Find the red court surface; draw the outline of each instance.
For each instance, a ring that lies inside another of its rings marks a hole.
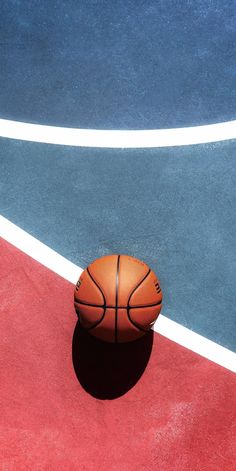
[[[77,320],[73,305],[73,285],[63,279],[1,239],[0,245],[1,259],[0,275],[1,311],[0,321],[1,333],[1,372],[0,395],[1,408],[0,427],[0,462],[2,471],[44,470],[109,471],[204,471],[232,471],[236,460],[234,441],[235,411],[235,377],[233,373],[217,365],[155,333],[152,338],[132,347],[137,354],[137,363],[146,357],[141,369],[130,375],[132,380],[130,384],[123,374],[117,355],[121,356],[126,374],[132,352],[131,345],[126,348],[127,362],[123,350],[115,353],[107,345],[107,356],[114,359],[109,365],[106,361],[106,348],[99,353],[99,344],[88,341],[75,329]],[[111,385],[117,382],[117,388],[113,395]],[[106,377],[104,367],[110,375]]]

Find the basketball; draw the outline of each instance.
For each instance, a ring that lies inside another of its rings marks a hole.
[[[125,255],[107,255],[92,262],[82,273],[76,285],[74,293],[74,304],[81,326],[94,336],[104,341],[115,343],[134,341],[144,335],[152,326],[160,313],[162,305],[162,292],[157,277],[147,264],[131,256]]]

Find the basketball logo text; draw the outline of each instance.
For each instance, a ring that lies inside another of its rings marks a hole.
[[[75,288],[77,292],[81,284],[81,280],[78,280],[77,285],[76,283],[76,288]]]

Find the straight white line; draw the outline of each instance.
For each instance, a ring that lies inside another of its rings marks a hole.
[[[154,326],[154,330],[159,333],[171,340],[204,357],[236,373],[236,354],[228,349],[194,332],[187,328],[164,316],[160,315],[157,321]]]
[[[14,224],[4,217],[0,215],[0,237],[1,237],[32,258],[59,275],[72,283],[76,283],[83,270],[83,269],[79,267],[56,252]]]
[[[0,119],[0,137],[29,141],[53,144],[86,147],[109,148],[153,148],[179,146],[216,142],[234,139],[236,138],[236,120],[220,123],[202,126],[169,129],[149,130],[106,130],[80,129],[50,126],[19,122],[10,120]]]
[[[0,215],[0,236],[7,241],[43,265],[72,283],[76,283],[83,270],[83,269],[77,266],[14,224],[4,217]],[[153,328],[157,332],[169,339],[222,366],[236,373],[236,354],[228,349],[217,344],[177,323],[162,315],[160,315]]]

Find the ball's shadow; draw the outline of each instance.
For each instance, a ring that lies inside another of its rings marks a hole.
[[[80,326],[78,321],[73,335],[72,350],[72,354],[74,369],[77,377],[80,383],[85,390],[94,397],[101,399],[114,399],[123,395],[134,386],[142,375],[148,362],[151,353],[153,341],[153,330],[151,330],[141,338],[133,342],[121,344],[111,344],[98,340],[88,333]]]

